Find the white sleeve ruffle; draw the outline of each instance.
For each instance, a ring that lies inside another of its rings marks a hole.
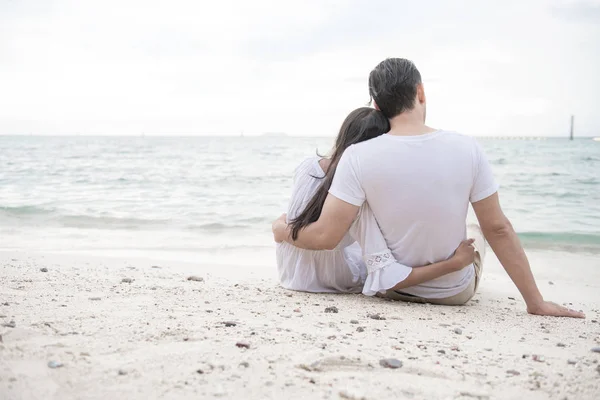
[[[398,263],[389,249],[384,251],[372,254],[365,254],[364,258],[367,269],[367,275],[362,293],[368,296],[372,296],[378,293],[383,293],[393,287],[407,278],[413,269],[400,263]]]

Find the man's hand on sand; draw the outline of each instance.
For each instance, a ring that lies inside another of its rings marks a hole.
[[[276,220],[272,223],[272,230],[274,237],[275,242],[279,243],[283,242],[286,238],[287,230],[287,214],[284,213]]]
[[[585,314],[562,306],[552,302],[548,301],[544,301],[534,306],[527,306],[527,312],[534,315],[547,316],[561,317],[580,318],[585,318]]]

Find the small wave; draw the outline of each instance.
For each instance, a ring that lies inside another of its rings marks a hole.
[[[596,185],[600,183],[596,178],[589,178],[585,179],[578,179],[575,181],[579,184],[586,185]]]
[[[567,192],[561,193],[542,191],[538,191],[526,189],[521,190],[517,190],[517,194],[524,196],[534,196],[542,198],[566,199],[579,198],[583,196],[579,193],[573,192]]]
[[[0,206],[0,215],[4,215],[9,217],[13,217],[43,215],[51,215],[56,211],[53,209],[44,208],[40,206],[28,205],[24,206],[16,206],[12,207],[8,206]]]
[[[237,219],[237,221],[245,224],[253,224],[251,225],[258,224],[268,224],[270,225],[272,221],[272,218],[258,217],[249,217],[247,218],[241,218]]]
[[[105,217],[101,217],[78,215],[68,215],[64,216],[56,217],[55,221],[62,226],[72,228],[84,228],[107,229],[133,229],[131,230],[146,228],[150,228],[154,227],[158,228],[167,226],[170,221],[163,219],[151,219],[129,218]]]
[[[188,225],[185,229],[193,231],[217,232],[224,231],[237,230],[250,228],[255,224],[233,223],[223,223],[213,222],[215,223],[198,224]]]
[[[580,251],[586,251],[596,253],[600,253],[600,234],[588,233],[554,232],[522,232],[518,234],[526,247]]]
[[[117,217],[113,216],[68,214],[52,208],[45,208],[38,206],[19,206],[17,207],[0,207],[0,225],[11,226],[49,226],[71,228],[94,229],[141,230],[152,230],[169,229],[205,232],[215,232],[232,231],[248,229],[256,229],[261,226],[268,226],[271,222],[269,218],[261,217],[242,217],[224,218],[224,222],[216,222],[211,217],[208,222],[202,218],[187,220],[164,218]]]
[[[81,215],[61,215],[57,210],[33,206],[19,206],[17,207],[0,207],[0,221],[4,221],[7,224],[15,224],[22,225],[24,224],[57,226],[71,228],[117,229],[136,229],[152,227],[165,227],[169,220],[153,219],[127,218]]]

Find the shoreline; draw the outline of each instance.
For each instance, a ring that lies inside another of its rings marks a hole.
[[[490,251],[486,259],[480,292],[464,307],[450,307],[401,303],[358,295],[300,293],[284,290],[277,285],[274,261],[261,267],[247,267],[244,260],[232,267],[151,259],[0,251],[0,397],[11,399],[98,399],[110,396],[131,399],[158,398],[277,398],[376,399],[397,398],[458,399],[596,399],[600,394],[600,354],[590,351],[600,345],[600,270],[596,256],[581,254],[527,250],[535,275],[545,298],[585,311],[586,320],[560,319],[527,315],[520,296]],[[404,364],[398,369],[383,368],[380,359],[396,358]],[[59,368],[48,368],[50,361],[65,364]],[[203,282],[186,280],[191,275],[203,278]],[[324,312],[327,307],[335,307],[338,312]],[[15,321],[15,328],[2,325]],[[371,319],[375,313],[386,319]]]

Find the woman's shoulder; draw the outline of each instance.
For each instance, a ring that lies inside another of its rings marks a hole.
[[[323,174],[323,172],[319,164],[321,157],[315,156],[303,160],[296,168],[295,171],[295,176],[306,175],[319,176]]]

